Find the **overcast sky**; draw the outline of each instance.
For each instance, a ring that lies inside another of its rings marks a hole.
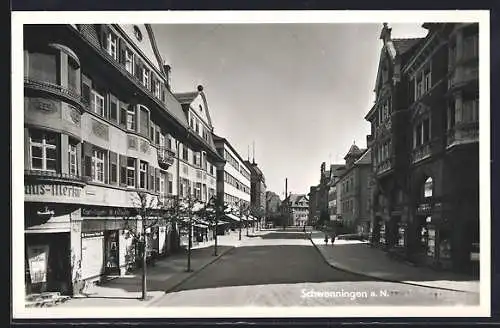
[[[206,95],[215,133],[228,139],[245,160],[248,155],[248,147],[252,158],[252,143],[255,142],[255,159],[266,178],[267,188],[283,197],[285,178],[288,177],[288,192],[308,194],[310,186],[319,184],[320,163],[344,163],[343,158],[354,140],[359,147],[366,147],[366,136],[371,129],[364,117],[373,104],[373,93],[380,50],[383,43],[379,39],[382,24],[238,24],[234,25],[180,24],[179,25],[153,25],[158,46],[165,61],[172,66],[172,84],[174,92],[195,91],[197,84],[203,84]],[[393,38],[425,36],[426,32],[419,24],[390,24]]]

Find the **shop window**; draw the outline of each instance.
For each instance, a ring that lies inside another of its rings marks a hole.
[[[91,108],[93,112],[101,116],[106,117],[107,115],[105,107],[104,97],[94,90],[92,90],[91,93]]]
[[[104,183],[104,163],[105,153],[103,150],[99,150],[95,149],[92,154],[92,181]]]
[[[31,52],[29,55],[29,65],[28,72],[29,78],[39,81],[48,82],[54,84],[58,84],[58,71],[59,73],[58,64],[58,56],[54,53],[50,53]]]
[[[129,106],[127,109],[127,129],[133,131],[137,130],[136,129],[136,114],[135,109],[133,106]]]
[[[427,255],[430,257],[434,257],[435,255],[435,251],[436,247],[435,242],[436,238],[435,233],[435,229],[431,227],[428,229],[427,236]]]
[[[57,168],[57,134],[38,130],[31,130],[30,133],[31,164],[31,169],[36,170],[40,170],[56,172]]]
[[[146,188],[147,180],[147,175],[148,163],[143,161],[140,161],[139,174],[139,188],[145,189]]]
[[[73,176],[78,176],[77,152],[77,144],[71,141],[70,142],[68,146],[68,158],[69,174]]]
[[[134,158],[128,157],[127,160],[127,186],[130,187],[135,187],[135,171],[136,159]]]

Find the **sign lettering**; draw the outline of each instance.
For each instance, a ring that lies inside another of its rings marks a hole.
[[[81,188],[72,186],[60,185],[25,185],[25,195],[37,195],[44,196],[42,195],[57,196],[63,196],[77,198],[81,198]]]

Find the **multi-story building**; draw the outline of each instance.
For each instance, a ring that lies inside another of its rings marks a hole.
[[[330,168],[330,176],[328,185],[329,189],[328,198],[328,208],[330,217],[330,221],[336,221],[340,220],[341,214],[340,197],[341,193],[337,191],[337,185],[345,169],[345,166],[341,164],[332,164]]]
[[[264,223],[265,218],[266,198],[266,188],[265,177],[264,175],[258,166],[258,164],[253,161],[246,160],[244,163],[250,171],[251,175],[251,203],[250,205],[252,216],[258,218],[261,223]]]
[[[413,46],[401,57],[391,50],[397,42],[390,37],[390,30],[385,23],[381,35],[384,45],[381,57],[376,90],[378,100],[366,118],[372,122],[374,166],[377,188],[374,203],[374,236],[390,248],[401,247],[411,260],[462,270],[469,269],[473,263],[470,258],[473,246],[479,243],[478,176],[478,24],[423,24],[429,32],[425,38],[415,41]],[[392,95],[392,115],[387,116],[383,100]],[[392,146],[383,140],[395,142]]]
[[[286,213],[289,215],[292,226],[303,226],[307,225],[308,221],[309,201],[305,194],[291,194],[282,202],[282,206]]]
[[[373,173],[375,184],[372,195],[373,213],[371,229],[371,238],[373,243],[384,246],[388,243],[395,246],[403,244],[403,240],[399,241],[396,231],[405,231],[405,223],[408,219],[403,209],[406,205],[408,196],[407,195],[407,159],[404,154],[408,151],[408,141],[406,133],[408,116],[408,85],[407,76],[401,73],[402,68],[408,61],[411,55],[422,40],[421,38],[395,39],[391,38],[391,29],[385,25],[379,38],[384,42],[381,50],[375,88],[375,103],[365,118],[371,122],[371,135],[369,139],[373,160]],[[400,222],[399,228],[388,222]]]
[[[282,223],[281,221],[280,223],[281,213],[281,200],[278,194],[275,193],[271,191],[266,191],[266,216],[268,223],[272,223],[276,226]]]
[[[73,24],[69,25],[24,25],[24,64],[25,202],[26,292],[55,291],[72,294],[80,292],[83,282],[100,279],[103,275],[124,273],[128,264],[134,260],[135,248],[128,232],[134,229],[140,230],[140,220],[136,220],[138,190],[159,207],[169,197],[179,194],[178,154],[188,152],[181,161],[192,161],[193,152],[205,151],[207,163],[224,162],[211,143],[189,126],[187,109],[183,108],[170,89],[169,66],[165,65],[158,51],[152,28],[148,25],[121,25]],[[149,245],[159,253],[168,252],[172,226],[162,221],[154,231],[148,231]],[[151,211],[152,216],[162,216],[159,211]]]
[[[318,205],[319,185],[317,186],[311,186],[310,188],[310,192],[308,193],[309,205],[308,215],[309,217],[309,223],[310,225],[314,225],[318,222],[320,214]]]
[[[344,172],[338,179],[336,186],[337,192],[340,192],[340,204],[341,220],[342,225],[347,231],[356,232],[363,234],[368,234],[370,225],[369,208],[370,203],[369,201],[370,195],[369,186],[371,171],[371,149],[361,149],[353,144],[344,158],[346,162]]]
[[[217,178],[217,192],[228,206],[231,210],[237,210],[241,207],[249,207],[251,199],[251,175],[250,171],[246,166],[243,159],[227,139],[218,136],[214,134],[213,136],[216,148],[219,153],[226,161],[226,165],[218,167]],[[239,220],[247,220],[248,216],[242,216]]]

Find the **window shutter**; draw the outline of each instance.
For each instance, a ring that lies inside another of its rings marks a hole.
[[[104,151],[104,183],[109,183],[109,171],[110,173],[109,166],[109,153],[108,151]]]
[[[155,192],[160,192],[160,185],[159,181],[161,173],[160,169],[159,168],[155,168],[155,182],[159,182],[155,184]],[[166,182],[167,181],[164,181],[164,187]],[[165,189],[163,192],[165,193]]]
[[[120,186],[125,187],[127,184],[127,156],[121,155],[119,155],[119,159],[120,175],[120,179],[119,177],[120,182],[119,184]]]
[[[135,158],[135,180],[134,187],[137,188],[140,186],[140,170],[139,172],[140,164],[140,160],[137,158]]]
[[[118,168],[117,161],[117,153],[109,151],[109,183],[112,184],[116,185],[117,181],[117,166]]]
[[[155,169],[153,166],[149,165],[148,166],[149,182],[148,186],[148,190],[154,191],[155,189]]]
[[[125,63],[125,55],[126,45],[124,40],[120,38],[118,40],[119,61],[120,63],[124,65]]]
[[[87,142],[83,142],[83,149],[82,153],[83,159],[83,176],[89,178],[89,180],[92,176],[92,155],[93,145]]]
[[[127,109],[128,105],[120,102],[120,107],[119,120],[119,124],[122,128],[126,128],[127,116]]]
[[[88,105],[90,105],[91,97],[92,82],[89,78],[82,74],[82,96],[84,100],[84,102]]]
[[[107,49],[107,36],[110,32],[110,31],[109,27],[105,24],[102,24],[101,27],[101,36],[100,34],[101,40],[102,48]]]
[[[140,80],[142,83],[142,63],[140,59],[138,58],[136,58],[135,63],[135,74],[136,78]]]

